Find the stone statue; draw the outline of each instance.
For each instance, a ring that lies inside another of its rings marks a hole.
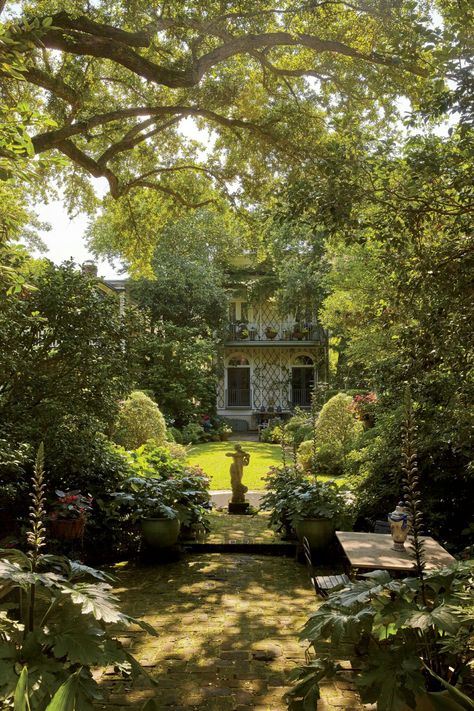
[[[233,461],[230,467],[230,472],[232,492],[232,504],[245,504],[245,494],[249,488],[242,484],[243,471],[243,467],[248,465],[250,460],[250,454],[242,450],[242,446],[239,444],[234,444],[235,451],[233,452],[226,453],[226,457],[232,457]]]

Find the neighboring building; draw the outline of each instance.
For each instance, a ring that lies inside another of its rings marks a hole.
[[[281,317],[271,297],[250,298],[250,292],[256,293],[255,284],[266,277],[265,271],[249,270],[249,259],[243,258],[232,263],[236,274],[243,273],[244,277],[239,280],[238,275],[229,289],[230,293],[228,328],[224,341],[222,371],[219,382],[217,400],[217,414],[230,420],[235,430],[256,429],[263,421],[280,414],[285,417],[297,406],[310,409],[311,393],[315,383],[327,381],[328,365],[328,333],[318,324],[315,308],[309,309],[303,314],[291,314]]]

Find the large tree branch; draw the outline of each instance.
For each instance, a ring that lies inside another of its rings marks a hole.
[[[278,141],[267,131],[266,127],[241,119],[226,117],[211,110],[183,105],[169,105],[171,106],[137,107],[120,109],[93,116],[88,119],[80,120],[59,129],[38,134],[31,139],[36,153],[41,153],[55,148],[65,140],[85,133],[96,127],[130,118],[143,116],[154,117],[153,121],[149,121],[148,126],[157,118],[172,115],[182,118],[191,117],[200,117],[230,129],[241,128],[252,132],[264,139],[276,145]]]
[[[292,34],[284,31],[241,35],[226,39],[218,47],[198,58],[193,58],[188,69],[170,68],[157,64],[142,56],[133,49],[134,46],[150,46],[151,37],[149,29],[140,34],[140,40],[136,40],[137,33],[128,33],[108,25],[92,22],[86,18],[78,20],[65,13],[60,13],[57,24],[37,38],[29,32],[23,32],[25,38],[32,39],[40,46],[80,55],[108,59],[128,69],[137,75],[153,83],[173,88],[190,88],[197,85],[206,74],[217,65],[237,55],[251,53],[257,50],[279,47],[303,47],[311,50],[316,54],[329,53],[347,56],[367,63],[395,68],[421,76],[427,76],[427,70],[412,62],[407,62],[396,56],[385,56],[376,52],[364,53],[351,46],[335,40],[327,40],[305,33]],[[144,44],[145,36],[148,37],[148,43]]]

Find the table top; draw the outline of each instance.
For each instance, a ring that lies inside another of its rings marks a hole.
[[[337,531],[336,535],[352,567],[355,568],[409,571],[414,568],[414,563],[410,553],[410,545],[408,540],[405,551],[398,551],[393,549],[393,541],[390,534],[383,534],[356,532],[347,532]],[[444,548],[431,537],[422,537],[425,544],[426,570],[432,570],[452,564],[455,560]]]

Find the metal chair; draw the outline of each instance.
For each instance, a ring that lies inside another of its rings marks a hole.
[[[311,583],[317,596],[326,597],[336,588],[345,587],[351,582],[349,577],[345,574],[341,574],[326,576],[316,576],[314,570],[311,554],[311,550],[308,539],[304,536],[303,541],[303,548],[305,557],[309,572]]]
[[[376,520],[375,523],[374,529],[374,533],[390,533],[390,525],[388,521],[389,520]]]

